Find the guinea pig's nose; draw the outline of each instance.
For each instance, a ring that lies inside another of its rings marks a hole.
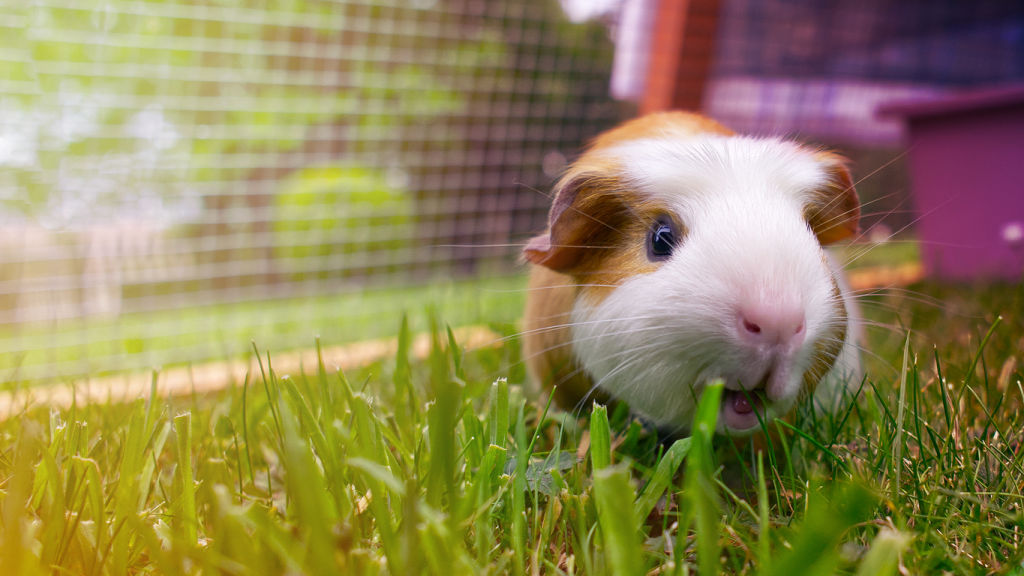
[[[769,346],[780,345],[797,346],[803,341],[805,333],[805,317],[803,309],[799,306],[780,303],[764,302],[759,302],[746,305],[740,309],[738,316],[738,329],[741,338],[750,343]]]

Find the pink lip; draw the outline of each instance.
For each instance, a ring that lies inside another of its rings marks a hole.
[[[755,389],[745,393],[739,390],[725,390],[721,401],[720,416],[725,427],[731,430],[740,431],[746,431],[759,426],[759,417],[763,420],[765,412],[764,403],[764,391]]]

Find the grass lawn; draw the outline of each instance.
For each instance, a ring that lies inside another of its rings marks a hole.
[[[364,339],[394,337],[404,309],[412,312],[413,330],[427,330],[424,310],[431,307],[453,325],[488,322],[512,322],[521,314],[523,275],[434,283],[413,287],[394,287],[361,292],[233,303],[129,314],[110,319],[88,318],[49,324],[0,327],[0,388],[52,379],[72,379],[109,374],[110,367],[139,370],[240,357],[250,353],[254,340],[267,350],[276,351],[313,347],[317,337],[334,344]]]
[[[264,371],[216,395],[120,405],[82,405],[60,413],[37,408],[0,424],[0,571],[4,574],[566,574],[942,574],[1022,573],[1020,546],[1024,528],[1024,389],[1020,359],[1024,343],[1024,292],[1019,286],[955,287],[924,285],[866,297],[868,376],[857,399],[836,415],[821,417],[804,408],[757,443],[708,436],[716,411],[714,393],[706,395],[693,437],[663,446],[622,410],[597,409],[579,419],[540,404],[521,391],[525,378],[515,338],[500,348],[462,353],[439,329],[435,352],[427,361],[409,364],[406,353],[357,373],[278,376],[264,358]],[[498,322],[495,328],[511,335],[515,327]]]

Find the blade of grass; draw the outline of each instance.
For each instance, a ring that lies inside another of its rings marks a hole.
[[[410,363],[409,358],[411,343],[411,336],[408,323],[408,316],[403,313],[399,332],[397,350],[395,358],[395,367],[392,379],[395,387],[395,413],[410,417],[414,417],[415,404]]]
[[[510,424],[509,397],[509,386],[506,378],[498,378],[492,385],[491,389],[489,419],[489,435],[490,443],[501,448],[506,448]]]
[[[493,547],[495,541],[491,518],[491,510],[496,498],[495,492],[507,453],[505,449],[493,444],[486,450],[473,482],[476,495],[476,504],[479,509],[475,521],[476,550],[478,563],[482,566],[488,564],[489,553]]]
[[[267,359],[268,367],[264,370],[264,365],[255,342],[251,342],[260,371],[269,409],[273,419],[276,432],[279,440],[283,438],[283,433],[281,427],[278,400],[276,387],[275,385],[272,393],[273,376],[273,372],[269,365],[270,360],[269,353]]]
[[[943,372],[942,365],[937,347],[933,347],[933,355],[935,360],[936,380],[938,386],[941,393],[943,412],[945,422],[947,431],[952,428],[952,420],[950,410],[950,400],[947,389],[947,384]]]
[[[463,360],[461,351],[458,345],[453,331],[450,325],[445,325],[446,329],[448,352],[452,360],[453,366],[453,373],[456,378],[461,381],[465,382],[465,375],[462,363]]]
[[[327,371],[324,363],[321,339],[317,335],[315,342],[317,361],[316,369],[319,389],[321,395],[320,400],[320,410],[331,410],[335,404],[331,386],[328,385]]]
[[[757,481],[759,534],[758,535],[758,555],[761,571],[768,574],[771,570],[771,561],[772,561],[770,532],[771,528],[768,496],[763,457],[763,452],[757,452]]]
[[[637,518],[643,519],[648,517],[671,484],[683,461],[689,452],[691,444],[691,438],[684,438],[675,441],[661,458],[655,470],[635,503],[635,513]]]
[[[989,343],[996,329],[1003,320],[1003,317],[1000,315],[993,321],[979,345],[977,351],[974,355],[968,369],[965,373],[964,382],[964,386],[958,394],[957,401],[954,405],[958,403],[960,398],[964,391],[972,382],[975,376],[975,371],[978,364],[982,359],[983,354]]]
[[[606,466],[595,470],[593,477],[593,488],[597,507],[598,519],[607,560],[613,574],[625,576],[637,576],[646,574],[639,521],[634,506],[625,505],[635,499],[635,493],[630,482],[631,478],[629,470],[626,466]]]
[[[724,386],[721,381],[715,381],[706,387],[701,395],[695,415],[692,428],[692,441],[688,457],[685,483],[689,507],[692,512],[697,541],[697,557],[700,574],[716,574],[720,568],[721,549],[719,543],[720,529],[720,504],[717,486],[713,479],[714,465],[713,437],[716,430],[721,398]]]
[[[516,462],[513,484],[512,506],[510,507],[513,545],[513,563],[516,574],[525,574],[527,553],[526,536],[526,504],[525,499],[528,488],[526,476],[530,457],[528,447],[524,413],[524,405],[520,404],[518,409],[515,428]]]
[[[250,372],[246,371],[242,389],[241,404],[241,412],[243,440],[246,457],[245,462],[249,475],[250,485],[255,486],[256,482],[252,456],[250,434],[249,436],[247,394],[250,378]]]
[[[899,501],[899,495],[901,487],[901,478],[903,466],[902,455],[903,446],[904,420],[906,408],[906,385],[910,351],[910,332],[908,331],[905,341],[903,355],[903,361],[901,370],[895,435],[893,447],[893,460],[892,464],[895,468],[895,481],[892,488],[893,492],[891,497],[893,502]]]
[[[333,513],[336,509],[312,450],[300,431],[298,418],[286,402],[279,406],[283,436],[281,457],[286,472],[285,487],[291,500],[294,504],[296,521],[308,546],[305,564],[308,573],[323,574],[337,573],[339,568],[334,558],[333,528],[336,520]],[[384,493],[374,494],[374,498],[384,498]]]
[[[35,456],[42,448],[41,430],[35,422],[26,422],[20,429],[20,435],[14,448],[13,461],[13,474],[4,487],[6,492],[2,502],[3,529],[0,533],[0,562],[6,573],[34,575],[44,573],[31,551],[32,539],[31,519],[24,513],[30,498],[35,474]]]
[[[608,467],[611,463],[611,446],[610,431],[606,407],[595,402],[592,409],[590,421],[590,457],[593,471],[597,471]]]
[[[834,464],[843,470],[847,475],[850,472],[847,464],[841,458],[815,438],[806,432],[781,419],[776,420],[777,425],[786,428],[810,443],[829,458]]]
[[[146,453],[147,437],[144,430],[145,420],[137,411],[132,411],[124,431],[123,446],[118,467],[118,481],[113,495],[114,505],[113,523],[115,527],[115,533],[108,544],[110,567],[111,572],[120,574],[128,572],[129,559],[133,548],[130,542],[130,532],[119,529],[131,518],[138,514],[138,507],[142,490],[140,482],[147,457]],[[103,562],[99,568],[103,568]]]
[[[459,411],[462,405],[462,385],[449,375],[447,354],[452,351],[442,351],[435,332],[432,338],[432,402],[427,412],[430,462],[427,480],[427,501],[433,508],[442,509],[442,499],[447,498],[450,503],[454,503],[459,497],[458,491],[452,489],[460,451],[456,445],[456,430],[459,418]]]
[[[173,422],[176,439],[176,450],[179,492],[176,499],[176,506],[178,510],[177,521],[187,543],[191,546],[196,544],[198,540],[198,518],[195,499],[195,484],[192,469],[192,438],[191,429],[192,421],[190,412],[186,412],[175,417]]]

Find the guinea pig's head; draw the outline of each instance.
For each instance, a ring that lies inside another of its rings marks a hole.
[[[534,238],[524,250],[527,260],[571,276],[579,287],[571,320],[575,358],[598,387],[662,428],[676,430],[687,429],[702,389],[718,378],[725,382],[718,431],[742,434],[790,410],[800,395],[811,391],[833,365],[846,337],[848,315],[835,273],[822,246],[849,236],[858,229],[859,205],[848,171],[840,157],[783,140],[719,135],[666,135],[608,141],[584,154],[558,183],[547,234]]]

